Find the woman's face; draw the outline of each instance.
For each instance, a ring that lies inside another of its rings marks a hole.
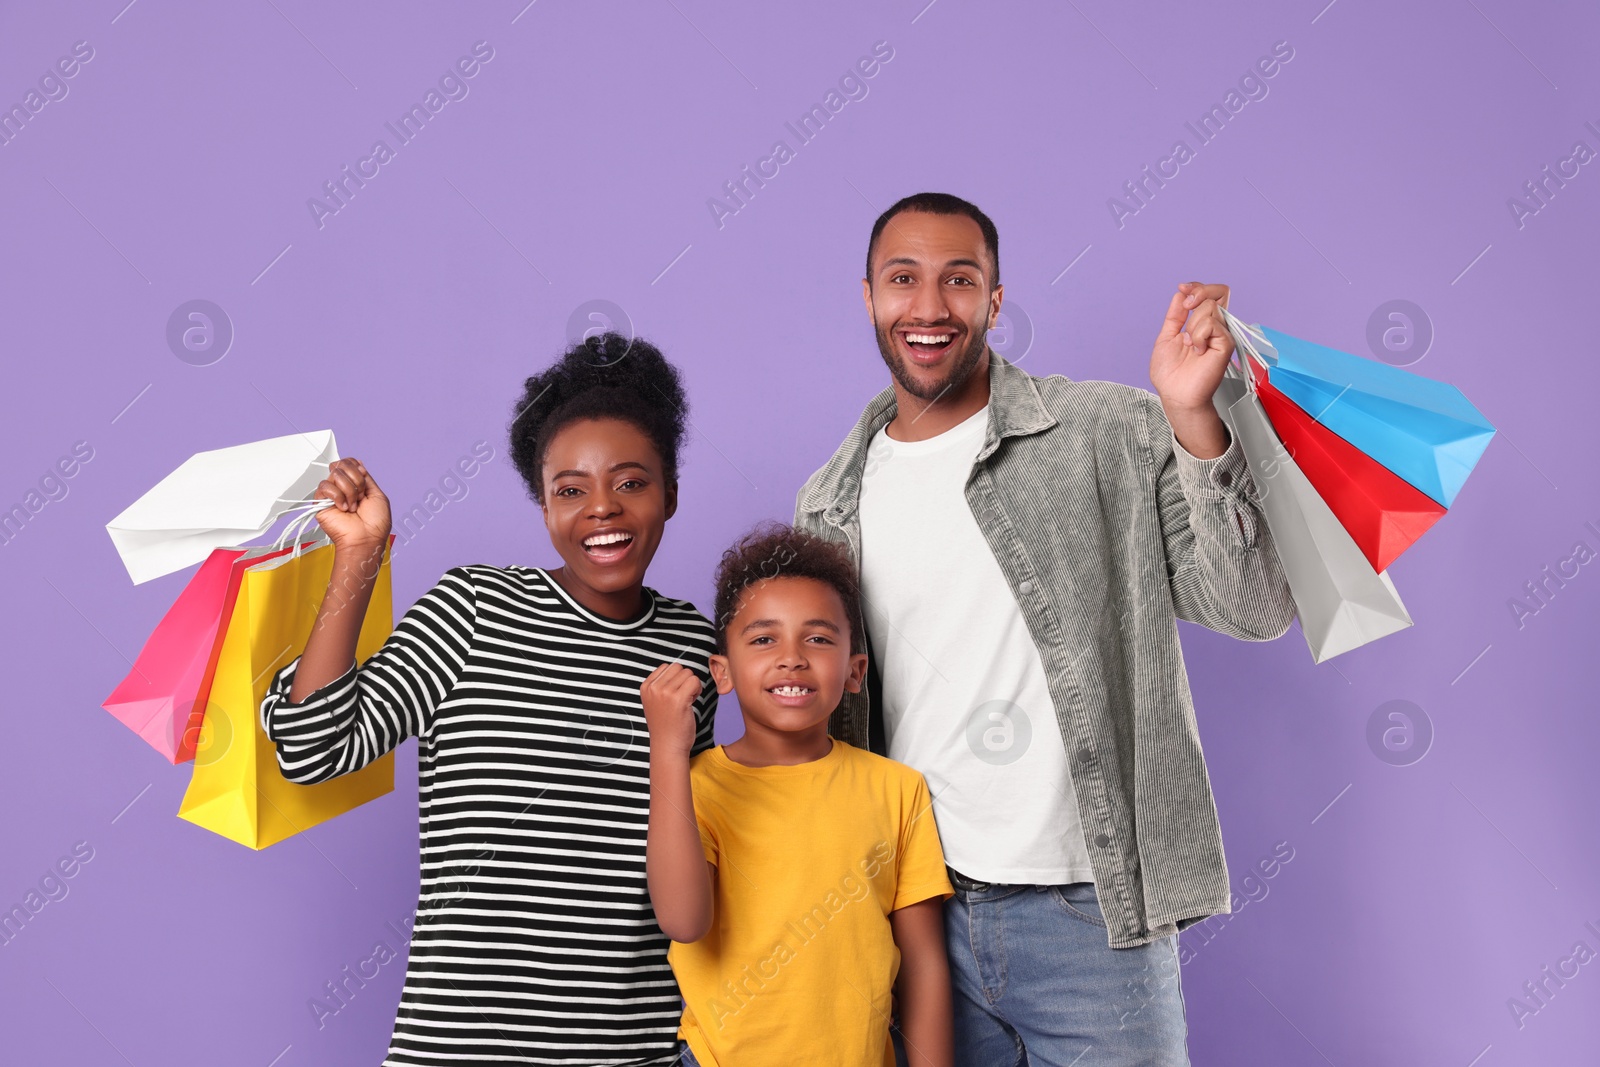
[[[665,522],[676,511],[677,485],[666,482],[661,459],[651,439],[632,422],[613,418],[588,418],[568,423],[548,442],[543,461],[544,520],[553,545],[565,563],[565,577],[577,585],[574,594],[587,590],[603,597],[637,590],[661,541]]]

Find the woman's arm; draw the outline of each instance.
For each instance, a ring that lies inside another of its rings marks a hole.
[[[894,911],[889,916],[895,942],[901,953],[901,964],[896,986],[901,1034],[909,1064],[913,1067],[953,1067],[952,1007],[950,979],[944,938],[943,897],[935,896]]]
[[[386,539],[375,544],[350,544],[334,547],[334,557],[328,587],[306,647],[300,658],[289,700],[298,703],[342,676],[354,662],[356,648],[386,546]]]
[[[657,668],[641,686],[641,698],[650,734],[650,802],[647,845],[647,881],[658,924],[671,940],[683,943],[696,942],[709,931],[713,917],[713,866],[705,858],[695,815],[690,778],[690,752],[695,739],[695,703],[701,692],[702,682],[692,671],[678,663]]]
[[[469,654],[476,625],[476,587],[466,568],[453,568],[405,613],[381,647],[356,668],[355,651],[388,541],[389,513],[387,501],[359,460],[335,460],[315,496],[336,501],[316,514],[333,543],[334,560],[328,588],[305,650],[273,678],[259,708],[260,725],[275,746],[279,768],[289,781],[310,785],[358,770],[398,746],[404,739],[427,732],[435,711],[455,685]]]
[[[477,593],[474,578],[466,567],[447,570],[436,584],[409,608],[379,648],[357,667],[349,655],[346,667],[329,683],[312,690],[301,703],[288,699],[311,653],[304,653],[279,671],[270,682],[259,709],[260,725],[276,748],[278,766],[288,781],[312,785],[361,769],[411,737],[424,736],[464,670],[473,643],[477,616]]]
[[[389,535],[391,522],[388,500],[359,460],[350,457],[330,463],[329,476],[320,483],[312,498],[334,500],[334,504],[315,513],[317,521],[334,546],[334,560],[327,591],[295,675],[289,702],[300,703],[313,693],[341,677],[353,663],[358,639]]]

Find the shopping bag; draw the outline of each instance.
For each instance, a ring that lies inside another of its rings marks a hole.
[[[222,637],[244,567],[253,561],[291,549],[262,546],[254,548],[231,547],[214,549],[149,636],[128,673],[101,705],[174,764],[191,760],[209,689],[208,681],[220,653]]]
[[[205,560],[214,548],[244,544],[264,532],[300,500],[309,496],[326,476],[330,463],[339,458],[332,430],[296,434],[194,454],[105,526],[135,585]]]
[[[1258,346],[1274,386],[1313,418],[1444,507],[1449,507],[1496,430],[1456,387],[1390,365],[1296,338],[1265,326],[1254,327],[1266,343]]]
[[[1249,378],[1230,364],[1212,402],[1242,448],[1258,492],[1261,506],[1294,600],[1303,634],[1317,664],[1413,624],[1388,574],[1376,571],[1275,435]]]
[[[220,616],[223,625],[230,619],[245,568],[253,562],[263,561],[293,550],[301,551],[328,541],[326,534],[318,530],[308,543],[305,539],[318,510],[333,504],[330,500],[310,498],[293,502],[290,510],[293,517],[272,546],[249,547],[234,563]],[[223,644],[224,629],[219,626],[206,666],[195,694],[187,739],[191,758],[215,676]]]
[[[195,756],[193,777],[178,811],[180,817],[254,849],[261,849],[393,791],[393,753],[388,753],[359,770],[321,783],[304,785],[288,782],[279,771],[275,749],[259,724],[258,708],[275,673],[304,651],[332,573],[333,547],[325,542],[309,551],[293,550],[245,567],[225,635]],[[389,535],[357,643],[356,659],[359,664],[381,647],[393,626],[390,560],[395,536]]]
[[[1257,395],[1272,427],[1294,461],[1353,538],[1374,570],[1383,571],[1447,512],[1444,507],[1314,419],[1274,386],[1271,371],[1257,380]]]

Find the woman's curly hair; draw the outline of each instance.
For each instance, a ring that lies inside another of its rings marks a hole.
[[[510,453],[532,499],[543,508],[543,461],[550,441],[563,426],[580,419],[613,418],[633,423],[652,441],[662,462],[667,483],[676,482],[687,417],[687,401],[677,369],[649,342],[610,331],[576,343],[550,368],[525,380],[523,395],[515,406],[508,429]]]
[[[715,574],[715,624],[719,654],[727,654],[726,635],[744,590],[760,581],[777,577],[814,579],[835,589],[843,604],[850,628],[850,649],[853,654],[867,651],[858,574],[848,547],[776,521],[756,527],[724,552]]]

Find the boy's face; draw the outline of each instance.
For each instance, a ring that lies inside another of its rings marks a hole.
[[[833,587],[816,579],[781,576],[757,581],[743,592],[724,631],[728,654],[711,656],[710,668],[720,693],[735,691],[748,728],[752,721],[767,729],[784,733],[803,731],[825,721],[837,707],[844,691],[861,692],[868,656],[850,651],[851,631],[842,599]]]
[[[650,438],[632,422],[610,418],[577,420],[564,426],[547,445],[543,463],[544,520],[553,546],[563,559],[567,575],[597,593],[615,593],[639,586],[663,536],[665,522],[676,510],[676,486],[665,483],[660,456]]]

